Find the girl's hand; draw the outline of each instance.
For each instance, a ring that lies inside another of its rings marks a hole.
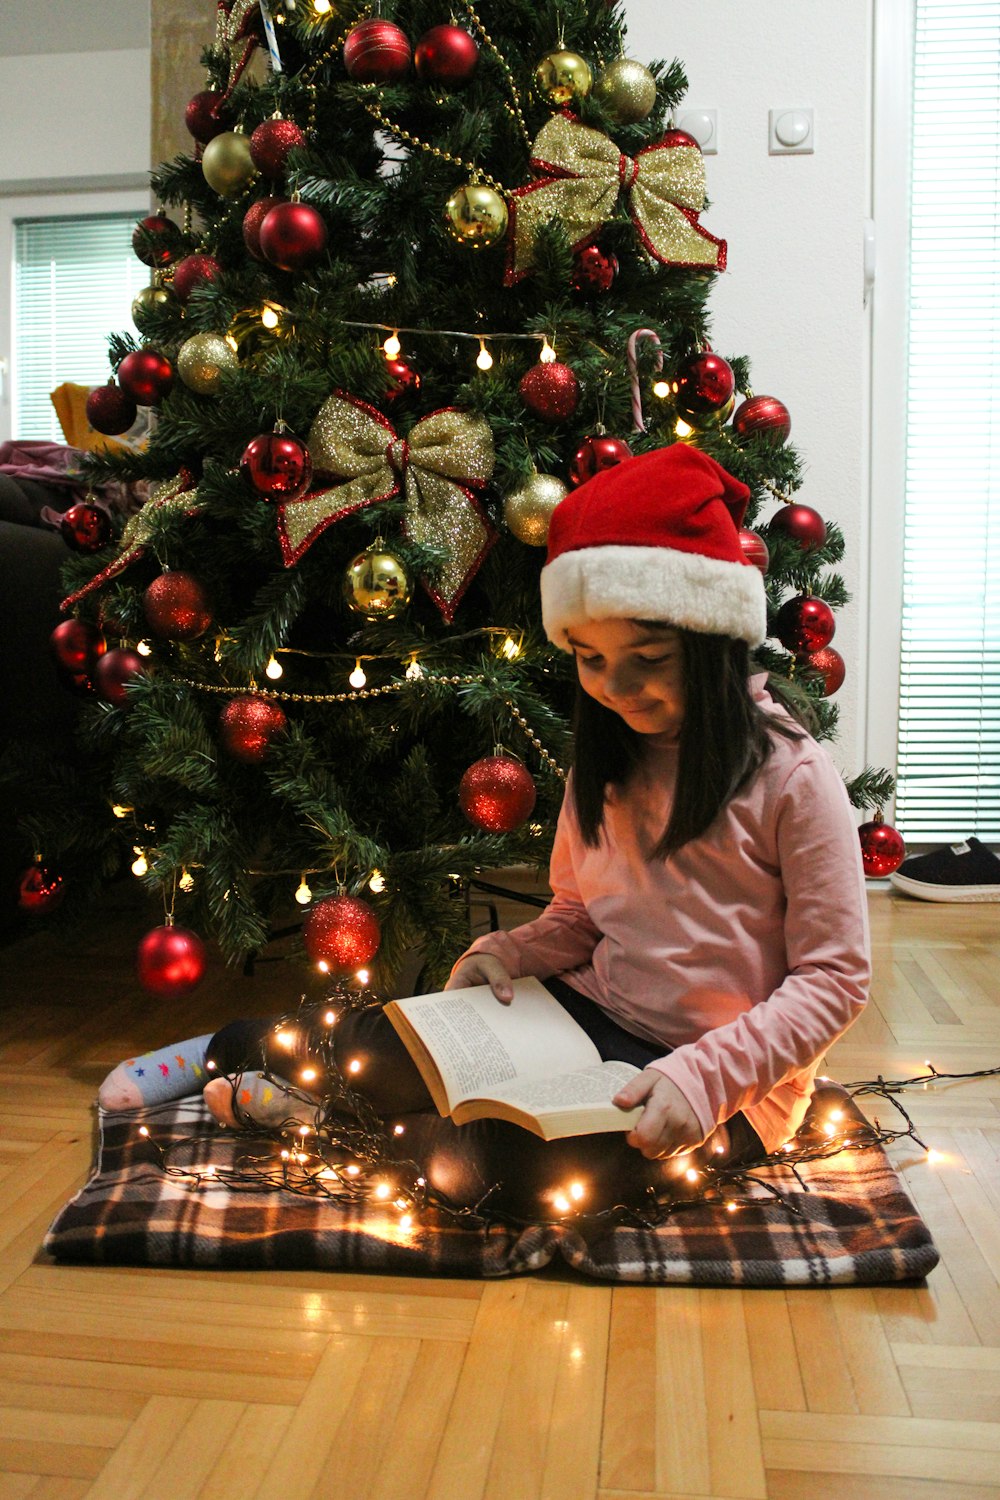
[[[513,986],[511,978],[501,961],[492,955],[481,953],[461,959],[445,985],[445,990],[489,984],[496,999],[504,1004],[510,1004],[513,998]]]
[[[647,1067],[614,1096],[613,1103],[623,1109],[632,1109],[639,1105],[645,1106],[638,1122],[625,1139],[650,1160],[682,1153],[700,1144],[703,1138],[702,1127],[681,1090],[656,1068]]]

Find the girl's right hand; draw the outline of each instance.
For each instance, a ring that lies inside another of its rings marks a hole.
[[[497,1000],[504,1004],[510,1004],[513,998],[513,986],[511,977],[500,960],[486,953],[476,953],[460,960],[445,985],[445,990],[488,984]]]

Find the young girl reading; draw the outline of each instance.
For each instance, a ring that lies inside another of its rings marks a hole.
[[[630,1062],[641,1070],[613,1099],[617,1107],[642,1111],[631,1131],[545,1142],[506,1122],[486,1119],[459,1126],[437,1117],[418,1071],[386,1019],[377,1010],[346,1016],[337,1060],[360,1059],[356,1086],[385,1118],[407,1117],[412,1138],[426,1151],[428,1178],[453,1198],[469,1201],[492,1187],[493,1202],[527,1214],[543,1210],[546,1193],[568,1170],[587,1171],[610,1202],[661,1180],[669,1159],[703,1145],[727,1161],[744,1161],[779,1148],[805,1116],[820,1058],[866,1004],[869,973],[866,897],[857,834],[843,782],[827,753],[768,691],[765,674],[751,675],[750,650],[766,637],[765,597],[760,572],[744,560],[738,535],[750,491],[705,454],[679,443],[608,469],[567,496],[554,512],[541,584],[543,622],[550,641],[575,656],[579,685],[573,762],[549,866],[552,901],[533,922],[478,938],[456,963],[447,987],[489,984],[499,1003],[510,1003],[512,978],[535,975],[591,1036],[602,1058]],[[289,1116],[289,1102],[273,1079],[246,1072],[248,1057],[263,1057],[265,1073],[297,1079],[304,1057],[281,1056],[270,1021],[228,1026],[208,1044],[206,1101],[222,1123]],[[131,1063],[115,1070],[102,1089],[102,1103],[139,1104]]]

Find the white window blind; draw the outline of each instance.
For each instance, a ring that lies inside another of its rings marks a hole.
[[[132,330],[131,302],[150,274],[131,249],[131,235],[142,208],[135,213],[16,220],[14,236],[14,300],[12,384],[14,438],[65,441],[49,394],[64,381],[93,385],[105,382],[110,374],[106,342],[110,332]]]
[[[916,0],[903,612],[896,822],[909,842],[952,841],[973,834],[993,842],[1000,836],[1000,276],[1000,0]]]

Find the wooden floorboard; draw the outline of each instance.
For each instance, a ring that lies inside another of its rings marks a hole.
[[[124,1056],[218,1027],[233,1016],[283,1010],[301,978],[284,963],[259,964],[250,978],[213,964],[203,986],[184,1002],[159,1002],[136,991],[129,957],[151,917],[125,897],[110,903],[106,921],[69,940],[30,933],[0,951],[0,1500],[202,1500],[221,1493],[292,1500],[734,1500],[1000,1500],[1000,1077],[910,1089],[903,1102],[937,1159],[906,1142],[894,1158],[943,1255],[924,1285],[754,1292],[587,1284],[568,1273],[493,1283],[299,1272],[245,1273],[54,1265],[39,1248],[49,1220],[87,1174],[92,1148],[92,1103],[100,1078]],[[1000,906],[917,903],[876,889],[869,895],[876,967],[872,1001],[861,1021],[830,1054],[824,1070],[842,1081],[940,1071],[972,1071],[1000,1065]],[[525,910],[500,904],[501,922],[523,920]]]

